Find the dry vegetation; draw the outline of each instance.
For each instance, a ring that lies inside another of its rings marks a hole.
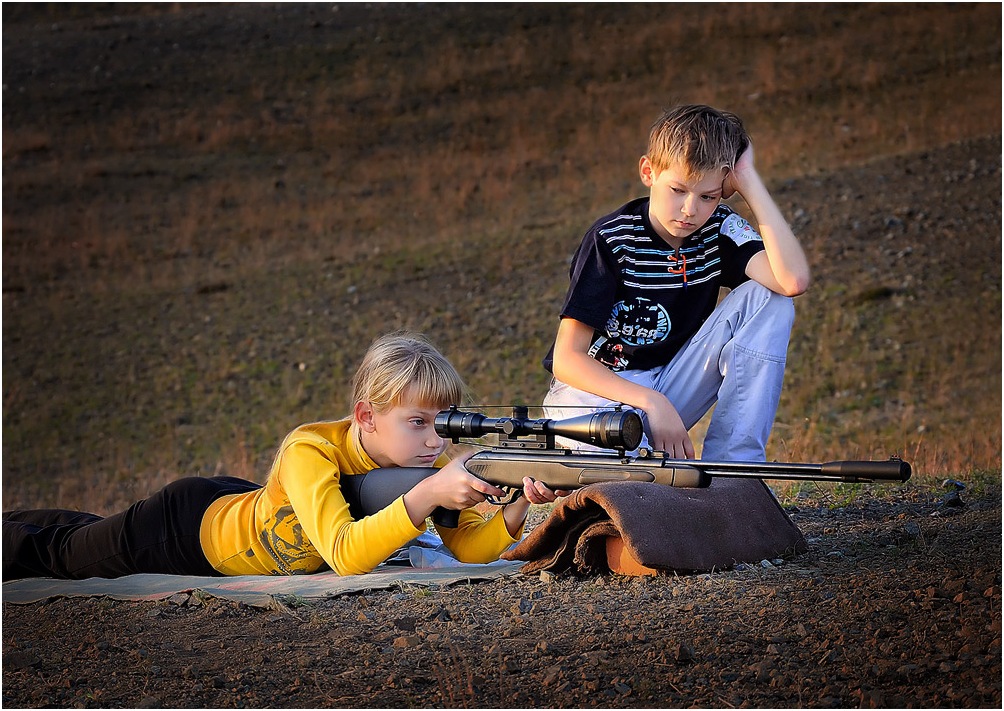
[[[1000,463],[1000,171],[1000,8],[993,5],[818,5],[812,6],[700,5],[184,6],[4,6],[3,270],[4,504],[114,508],[184,473],[229,473],[260,479],[278,439],[300,421],[342,416],[349,373],[374,334],[402,327],[424,330],[454,359],[484,403],[539,402],[547,383],[538,361],[548,346],[565,286],[567,258],[593,217],[641,191],[633,170],[648,122],[675,99],[723,105],[745,117],[757,143],[759,161],[814,261],[816,285],[799,303],[788,382],[771,451],[777,458],[883,457],[895,451],[913,458],[922,477],[999,469]],[[878,191],[855,185],[854,168],[983,136],[998,137],[976,166],[948,166],[958,191],[939,172],[901,191],[895,162],[883,166],[891,185]],[[928,205],[932,198],[975,202],[974,193],[992,200],[980,228],[961,230]]]

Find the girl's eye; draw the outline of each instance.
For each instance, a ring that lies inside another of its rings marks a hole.
[[[684,194],[685,191],[681,189],[677,188],[672,188],[673,192],[677,194]]]
[[[708,195],[702,195],[701,198],[705,201],[710,201],[716,199],[714,196]]]

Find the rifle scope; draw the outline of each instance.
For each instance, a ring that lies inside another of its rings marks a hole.
[[[489,434],[499,434],[500,440],[528,436],[551,438],[560,436],[602,448],[633,450],[640,444],[643,431],[642,420],[636,412],[616,410],[604,411],[563,420],[543,419],[530,420],[525,407],[515,407],[513,417],[491,418],[479,413],[462,411],[455,407],[438,413],[435,420],[435,430],[442,438],[449,438],[456,442],[462,437],[476,438]]]

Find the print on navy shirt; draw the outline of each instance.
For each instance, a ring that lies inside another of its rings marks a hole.
[[[605,329],[609,339],[616,339],[620,342],[616,344],[605,338],[601,337],[594,342],[589,354],[615,370],[626,369],[630,362],[623,354],[623,344],[634,347],[648,345],[665,340],[671,331],[672,325],[668,312],[664,306],[647,298],[636,297],[615,303]]]

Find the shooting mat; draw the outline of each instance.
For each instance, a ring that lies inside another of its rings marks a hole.
[[[548,518],[515,547],[502,555],[505,560],[524,560],[523,573],[573,571],[584,575],[610,572],[607,554],[608,538],[619,537],[630,556],[641,566],[659,571],[696,572],[727,569],[741,562],[753,562],[807,551],[805,539],[761,479],[718,478],[707,488],[678,488],[644,482],[604,482],[581,488],[558,503]]]
[[[57,597],[107,597],[120,600],[154,601],[168,598],[179,593],[199,592],[214,597],[238,601],[251,606],[270,608],[276,599],[292,596],[308,599],[321,599],[406,585],[430,587],[491,580],[519,573],[520,563],[501,561],[483,565],[461,563],[439,551],[420,546],[410,546],[391,562],[383,564],[370,573],[362,575],[340,576],[331,571],[307,575],[285,576],[244,576],[212,577],[146,574],[131,575],[115,579],[97,578],[70,580],[38,578],[7,581],[2,584],[2,602],[27,604]]]

